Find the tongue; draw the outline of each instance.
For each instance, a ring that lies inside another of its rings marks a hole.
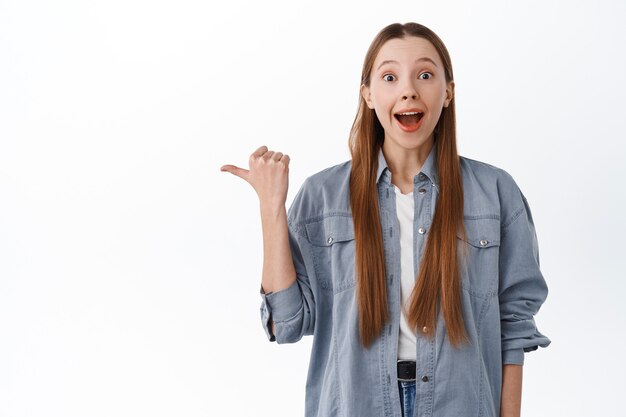
[[[405,126],[410,126],[415,125],[419,122],[420,118],[419,115],[397,115],[397,119]]]

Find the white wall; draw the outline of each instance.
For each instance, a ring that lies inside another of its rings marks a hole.
[[[626,290],[622,242],[626,232],[624,103],[626,63],[624,51],[626,7],[623,1],[426,2],[402,1],[213,2],[201,1],[0,1],[0,417],[61,416],[302,416],[311,336],[292,346],[267,342],[259,317],[262,246],[257,196],[247,183],[218,169],[225,163],[246,166],[249,153],[263,144],[291,155],[289,204],[305,177],[349,158],[347,136],[357,108],[360,71],[366,50],[378,30],[392,22],[418,21],[437,32],[449,48],[454,68],[460,154],[501,167],[513,175],[531,204],[539,240],[542,268],[551,292],[536,319],[539,329],[553,340],[550,347],[528,354],[524,367],[523,416],[622,416],[625,386],[623,357],[625,313],[620,303]]]

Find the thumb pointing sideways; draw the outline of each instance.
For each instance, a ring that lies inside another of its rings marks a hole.
[[[230,173],[239,177],[247,181],[248,181],[248,176],[249,170],[238,167],[234,165],[223,165],[220,169],[220,171],[225,172],[230,172]]]

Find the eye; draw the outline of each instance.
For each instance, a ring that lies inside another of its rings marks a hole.
[[[384,76],[383,74],[383,79],[386,81],[392,81],[387,79],[385,78],[387,77],[394,77],[394,78],[396,77],[390,74],[385,74]]]
[[[425,73],[420,74],[420,78],[423,75],[427,74],[429,75],[428,78],[425,79],[428,79],[432,78],[432,73],[428,72],[423,72]],[[424,79],[423,77],[422,79]]]

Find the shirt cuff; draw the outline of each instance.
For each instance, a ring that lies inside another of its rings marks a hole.
[[[511,349],[502,351],[502,361],[503,365],[508,364],[523,365],[524,361],[524,354],[525,350],[522,348],[518,348],[516,349]]]
[[[261,294],[263,300],[260,309],[261,320],[263,325],[264,330],[267,336],[269,341],[272,342],[276,340],[275,335],[272,334],[272,318],[270,310],[266,300],[267,295],[272,294],[272,292],[268,293],[265,293],[263,288],[261,284],[260,294]]]
[[[296,316],[302,307],[302,295],[296,279],[289,287],[275,292],[265,293],[261,284],[260,293],[263,299],[260,310],[263,326],[269,341],[276,341],[275,335],[271,332],[272,320],[276,324],[281,322],[290,320]]]

